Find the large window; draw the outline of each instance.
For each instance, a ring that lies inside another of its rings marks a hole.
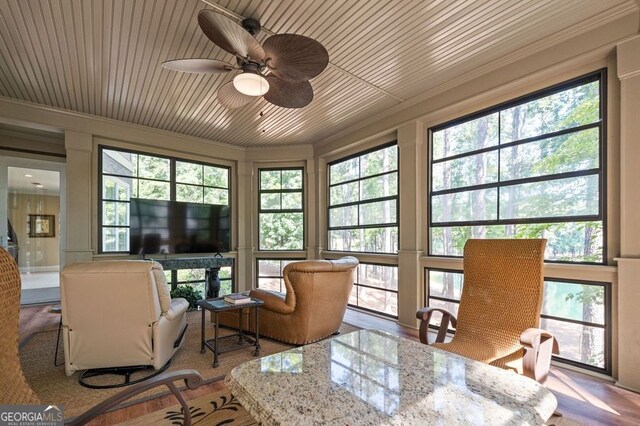
[[[130,198],[184,201],[209,204],[229,205],[229,168],[134,152],[100,147],[100,223],[99,228],[100,252],[129,252],[129,217]]]
[[[610,284],[606,283],[566,280],[546,278],[544,284],[543,302],[541,314],[541,328],[548,330],[559,340],[560,355],[554,359],[609,374],[611,370],[611,303]],[[458,271],[428,269],[426,278],[427,288],[425,292],[428,306],[442,308],[457,316],[460,299],[463,287],[463,274]],[[435,319],[434,324],[439,324],[440,314]]]
[[[256,259],[257,265],[257,287],[261,289],[276,291],[286,294],[286,288],[284,283],[283,272],[284,267],[290,263],[304,259]]]
[[[467,238],[546,238],[548,242],[545,259],[556,261],[602,263],[606,259],[604,229],[604,92],[605,71],[601,71],[500,106],[431,129],[430,255],[461,256]]]
[[[356,273],[356,279],[349,300],[349,305],[378,313],[395,318],[398,316],[397,310],[398,294],[398,270],[397,266],[393,266],[374,264],[360,263],[357,268]]]
[[[397,253],[398,243],[398,156],[397,145],[394,144],[329,164],[328,219],[328,250],[379,253]]]
[[[259,169],[259,250],[272,251],[299,251],[304,250],[304,195],[303,168],[294,168],[290,169]]]

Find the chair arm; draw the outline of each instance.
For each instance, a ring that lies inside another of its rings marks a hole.
[[[552,354],[559,354],[559,346],[557,340],[552,334],[545,330],[534,328],[529,328],[522,333],[520,337],[520,341],[525,350],[525,354],[523,358],[523,367],[525,375],[541,383],[546,381],[549,371]]]
[[[424,344],[429,344],[428,337],[429,325],[431,317],[434,312],[442,312],[442,319],[435,342],[439,343],[444,342],[448,328],[450,322],[454,329],[457,325],[457,320],[454,315],[444,309],[432,307],[424,307],[417,311],[416,315],[417,319],[421,320],[419,333],[420,341]]]
[[[254,289],[250,291],[250,296],[261,300],[264,302],[263,308],[267,310],[275,312],[280,314],[287,315],[293,313],[295,309],[295,307],[287,305],[283,297],[275,293],[264,290],[258,289]]]
[[[172,320],[181,317],[187,310],[189,306],[189,302],[183,298],[176,298],[171,300],[169,309],[164,314],[167,320]]]
[[[194,370],[188,369],[164,373],[140,383],[135,384],[128,387],[119,393],[109,398],[82,414],[65,423],[72,426],[80,425],[84,425],[98,416],[116,407],[121,403],[132,397],[156,387],[166,385],[181,404],[184,413],[183,426],[191,426],[191,415],[189,407],[181,392],[176,387],[173,382],[183,380],[187,388],[192,389],[196,389],[202,384],[203,380],[199,373]]]

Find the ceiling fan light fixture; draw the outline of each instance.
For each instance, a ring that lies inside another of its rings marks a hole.
[[[235,76],[233,80],[233,85],[239,92],[248,96],[261,96],[269,91],[269,82],[261,74],[250,72],[244,72]]]

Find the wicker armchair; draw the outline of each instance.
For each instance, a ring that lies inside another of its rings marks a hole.
[[[56,401],[40,401],[25,379],[20,362],[18,349],[19,345],[19,320],[21,280],[17,266],[11,255],[4,249],[0,247],[0,331],[0,384],[0,403],[5,404],[33,404],[56,403]],[[183,380],[188,389],[196,389],[201,383],[203,378],[194,370],[182,370],[159,375],[142,383],[133,385],[104,401],[81,415],[65,423],[72,425],[83,425],[99,415],[116,407],[121,403],[138,394],[157,386],[167,386],[181,404],[185,413],[184,424],[189,426],[191,422],[190,408],[182,395],[173,382]]]
[[[538,328],[543,295],[543,261],[546,239],[474,240],[467,240],[464,250],[464,282],[457,320],[451,313],[439,308],[422,308],[417,313],[417,318],[421,320],[420,329],[420,340],[427,345],[430,318],[434,312],[442,312],[442,319],[436,340],[432,346],[502,368],[511,369],[543,383],[548,375],[552,353],[558,354],[558,343],[551,334]],[[449,323],[457,330],[450,342],[444,343]]]

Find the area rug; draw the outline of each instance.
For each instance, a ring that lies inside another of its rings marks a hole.
[[[218,392],[213,393],[188,401],[193,425],[234,425],[238,426],[251,425],[258,425],[253,418],[242,406],[229,391],[226,389]],[[184,413],[180,404],[156,411],[140,417],[135,418],[120,424],[129,426],[164,425],[184,425]]]
[[[21,364],[28,382],[43,403],[49,404],[64,405],[66,418],[80,414],[118,392],[120,389],[88,389],[78,384],[78,372],[69,377],[65,375],[64,366],[54,367],[53,359],[57,335],[57,331],[47,331],[33,334],[22,346],[20,352]],[[247,361],[254,359],[251,348],[242,349],[237,351],[221,354],[219,360],[220,364],[218,368],[212,368],[213,354],[209,351],[200,355],[200,323],[201,313],[197,311],[187,313],[188,328],[183,346],[174,357],[168,371],[175,371],[185,369],[195,369],[200,373],[206,383],[222,379],[236,366]],[[293,346],[265,338],[260,338],[261,356],[272,354],[292,348]],[[140,395],[126,405],[143,401],[167,394],[167,387],[159,387]],[[208,319],[205,323],[207,339],[213,336],[213,326]],[[346,333],[357,330],[357,327],[342,323],[341,332]],[[220,328],[220,336],[232,333],[230,329]]]
[[[255,420],[226,387],[224,390],[199,397],[188,401],[193,425],[234,425],[241,426],[258,424]],[[118,424],[130,426],[139,426],[154,425],[158,426],[169,425],[184,425],[184,413],[181,405],[177,404]],[[550,426],[579,426],[583,424],[564,417],[553,416],[546,424]],[[354,424],[358,423],[355,418]]]

